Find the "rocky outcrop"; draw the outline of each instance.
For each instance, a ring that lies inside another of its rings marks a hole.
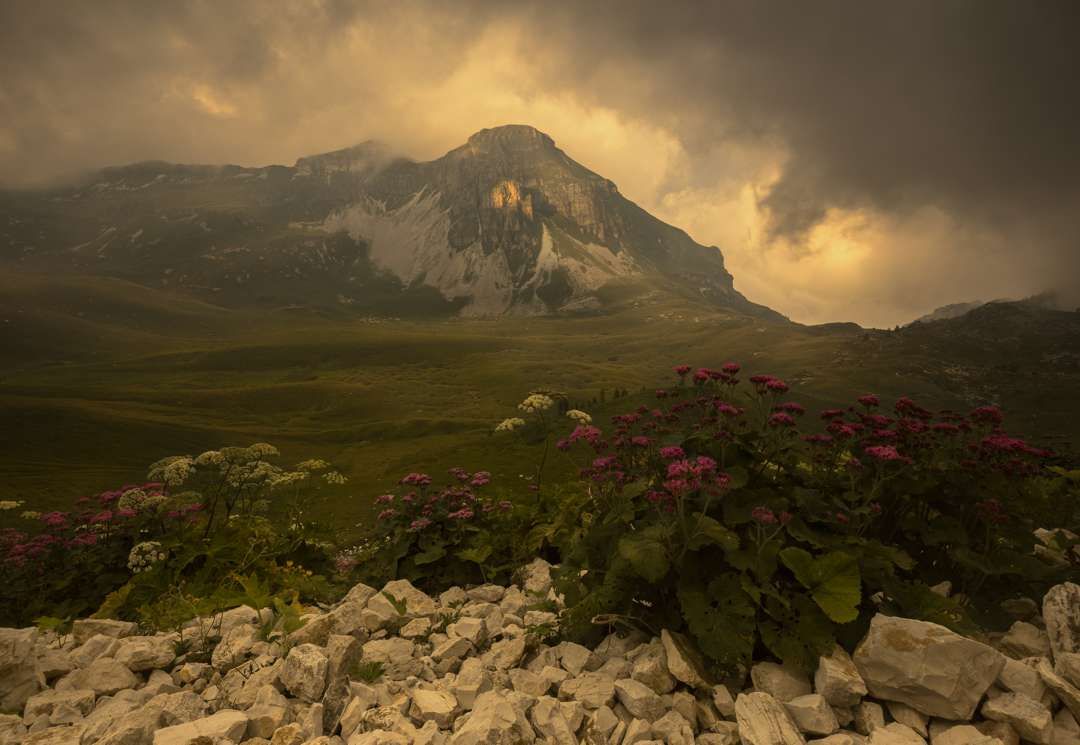
[[[120,624],[84,623],[78,638],[28,630],[0,630],[11,652],[0,658],[7,694],[22,697],[13,714],[0,715],[0,745],[230,745],[515,745],[538,742],[563,745],[928,745],[1074,745],[1080,741],[1080,663],[1053,632],[1055,659],[1046,654],[1014,659],[1005,655],[1041,649],[1038,635],[1026,628],[989,636],[991,644],[967,639],[932,623],[877,615],[852,657],[838,646],[820,658],[813,672],[765,660],[753,665],[744,689],[711,683],[703,661],[691,640],[667,629],[651,639],[639,633],[609,636],[593,649],[569,641],[545,643],[529,635],[526,620],[560,605],[546,564],[540,561],[521,574],[522,585],[451,588],[434,598],[401,579],[378,590],[358,584],[338,606],[309,613],[305,633],[255,632],[273,616],[239,608],[215,619],[196,619],[185,631],[193,640],[214,627],[213,648],[186,651],[174,660],[176,634],[145,635]],[[1050,623],[1035,615],[1026,620],[1036,630],[1080,613],[1069,588],[1055,588],[1049,597]],[[67,671],[50,677],[46,688],[42,668]]]

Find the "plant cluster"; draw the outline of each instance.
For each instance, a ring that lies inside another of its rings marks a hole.
[[[1022,596],[1038,600],[1051,585],[1077,573],[1071,532],[1058,532],[1054,552],[1037,551],[1036,527],[1073,526],[1076,484],[1045,467],[1052,454],[1005,433],[999,409],[985,406],[964,415],[945,412],[936,415],[903,397],[886,414],[877,396],[865,395],[847,409],[828,409],[812,419],[802,405],[788,399],[789,385],[774,376],[756,375],[741,383],[739,365],[730,362],[718,370],[677,367],[678,385],[656,391],[656,403],[614,417],[608,431],[582,423],[556,447],[580,459],[581,489],[568,506],[577,522],[546,533],[562,554],[562,586],[569,607],[563,630],[580,638],[596,634],[601,624],[626,623],[656,632],[662,627],[686,630],[717,667],[738,674],[762,651],[809,669],[836,639],[857,639],[881,604],[889,610],[959,628],[1000,624],[1001,602]],[[950,599],[933,592],[931,586],[947,580],[955,590]]]
[[[258,608],[277,605],[274,600],[327,599],[333,594],[327,575],[333,572],[331,545],[322,538],[319,527],[306,519],[306,504],[315,491],[341,484],[344,478],[324,461],[308,460],[288,470],[277,464],[278,451],[268,444],[210,450],[198,456],[173,456],[154,463],[149,470],[149,481],[78,499],[69,512],[19,512],[17,526],[0,530],[0,625],[24,625],[40,617],[66,619],[95,613],[140,621],[153,628],[174,628],[190,618],[248,602]]]

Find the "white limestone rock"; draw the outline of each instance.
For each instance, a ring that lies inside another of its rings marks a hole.
[[[803,672],[790,665],[783,665],[771,662],[761,662],[752,666],[750,673],[754,689],[760,692],[767,693],[782,703],[813,692],[809,679]]]
[[[851,658],[842,647],[836,644],[829,654],[820,656],[818,666],[814,678],[814,690],[826,698],[831,705],[839,707],[854,707],[868,693],[866,685]]]
[[[642,683],[632,679],[615,680],[614,689],[618,700],[633,716],[650,722],[654,722],[664,715],[668,709],[659,695]]]
[[[1080,585],[1067,582],[1053,587],[1045,594],[1043,601],[1043,619],[1054,659],[1062,653],[1080,653]]]
[[[793,721],[802,733],[814,735],[830,735],[838,730],[839,726],[835,713],[824,696],[817,694],[808,694],[791,699],[783,704]]]
[[[153,738],[153,745],[201,745],[206,742],[213,742],[218,738],[228,739],[237,744],[243,740],[248,726],[248,718],[244,712],[228,709],[224,709],[210,716],[186,723],[160,729],[155,732]]]
[[[1053,718],[1051,710],[1041,703],[1019,693],[1006,693],[988,700],[982,707],[981,712],[986,719],[1009,723],[1023,739],[1041,745],[1050,745],[1053,728]]]
[[[303,644],[292,648],[286,658],[280,674],[281,681],[287,690],[302,701],[312,702],[320,700],[325,690],[329,665],[329,661],[322,648],[311,644]]]
[[[45,679],[38,666],[35,648],[39,632],[34,628],[20,629],[0,628],[0,711],[10,711],[21,710],[28,699],[44,687]]]
[[[998,676],[1004,664],[1004,658],[1000,653],[984,644],[962,637],[937,624],[887,616],[879,614],[872,619],[870,629],[855,651],[853,660],[871,695],[877,698],[905,703],[924,714],[952,720],[970,720],[983,695]]]
[[[742,745],[805,745],[805,739],[792,720],[783,704],[770,694],[762,691],[738,694],[735,705],[735,713]]]

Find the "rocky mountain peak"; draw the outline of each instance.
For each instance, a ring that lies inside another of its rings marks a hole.
[[[553,152],[557,150],[553,139],[548,135],[529,125],[518,125],[514,124],[484,129],[477,132],[468,138],[467,145],[473,149],[481,152],[497,149],[509,151],[547,150]]]

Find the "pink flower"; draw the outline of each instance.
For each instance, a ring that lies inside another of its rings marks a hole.
[[[788,427],[795,426],[796,423],[794,418],[789,414],[785,412],[779,412],[771,415],[768,420],[769,427]]]
[[[864,449],[864,453],[879,461],[885,462],[888,461],[897,461],[906,460],[899,453],[894,446],[878,445],[880,446],[871,446]]]
[[[67,514],[62,512],[55,511],[43,514],[40,518],[41,522],[50,527],[64,527],[67,523]]]
[[[1001,424],[1003,420],[1003,415],[999,407],[995,406],[984,406],[974,409],[971,413],[970,417],[972,421],[982,424],[997,425]]]
[[[880,401],[877,395],[871,394],[866,394],[858,397],[857,401],[865,407],[876,407],[880,405]]]
[[[95,545],[98,540],[98,536],[93,533],[82,533],[72,539],[71,544],[77,546],[88,546]]]
[[[776,393],[784,393],[789,390],[789,386],[783,381],[775,378],[768,381],[765,385],[766,390]]]
[[[693,378],[696,383],[702,383],[707,382],[710,378],[710,371],[705,368],[701,368],[694,372]]]
[[[802,405],[795,402],[785,402],[774,407],[774,410],[782,411],[797,416],[801,416],[805,413],[805,409]]]
[[[686,376],[692,369],[690,365],[679,365],[673,368],[674,372],[681,377]]]
[[[123,518],[130,518],[136,516],[137,514],[136,510],[127,508],[117,510],[116,516]]]
[[[474,474],[470,484],[473,487],[478,488],[489,484],[491,480],[491,474],[486,471],[479,471]]]
[[[779,516],[779,521],[781,525],[788,525],[793,518],[793,514],[787,511],[782,511]]]
[[[843,416],[844,413],[842,409],[827,409],[822,411],[820,415],[821,419],[826,420],[833,420]]]
[[[513,504],[507,500],[503,500],[498,503],[498,510],[505,512],[509,511],[513,509]]]
[[[728,362],[721,366],[721,370],[728,375],[734,375],[738,373],[741,369],[740,365],[734,362]]]
[[[466,507],[454,512],[449,513],[447,517],[454,520],[459,520],[470,519],[475,516],[472,509]]]
[[[697,457],[696,462],[697,468],[702,472],[711,472],[715,470],[717,465],[716,461],[712,457],[702,455]]]
[[[817,434],[805,435],[802,439],[809,443],[817,445],[825,445],[829,444],[833,441],[833,437],[827,434],[821,433]]]
[[[410,523],[409,530],[415,532],[422,530],[428,527],[432,524],[431,520],[425,517],[422,517],[415,520]]]
[[[657,389],[655,392],[655,397],[658,399],[662,399],[667,398],[669,394],[666,390],[662,389]]]
[[[650,446],[651,441],[648,437],[644,436],[633,436],[630,441],[633,446],[638,447],[646,448]]]
[[[460,467],[454,467],[447,470],[450,475],[463,482],[469,480],[469,473],[464,469]]]
[[[671,460],[685,458],[685,452],[680,446],[667,446],[660,448],[660,453],[661,457],[667,460]]]
[[[849,517],[843,513],[837,512],[835,516],[838,523],[846,525],[850,522]]]
[[[770,509],[764,506],[758,506],[753,509],[751,513],[752,519],[763,525],[771,525],[776,524],[777,518],[774,512]]]
[[[393,517],[397,514],[396,510],[392,508],[382,510],[378,515],[376,519],[381,520],[389,519]]]
[[[422,487],[426,487],[432,483],[431,477],[426,474],[413,472],[407,475],[401,479],[400,483],[402,484]]]
[[[715,404],[716,411],[719,413],[729,417],[734,417],[742,414],[742,410],[739,408],[728,403],[720,401]]]
[[[111,521],[113,517],[113,512],[106,510],[92,516],[89,521],[92,524],[97,524]]]
[[[396,499],[395,495],[391,494],[383,494],[376,497],[375,502],[378,504],[388,504],[392,503]]]

